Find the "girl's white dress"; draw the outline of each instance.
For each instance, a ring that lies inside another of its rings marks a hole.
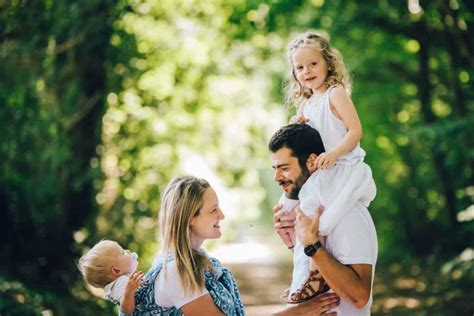
[[[376,195],[376,188],[370,167],[364,162],[365,152],[358,143],[352,150],[338,158],[333,166],[328,169],[315,171],[308,179],[299,192],[300,209],[309,217],[314,217],[320,204],[324,205],[325,209],[320,219],[319,230],[320,235],[327,236],[343,216],[345,216],[355,203],[361,203],[367,208]],[[334,115],[330,109],[329,94],[333,87],[329,87],[317,103],[311,97],[304,106],[303,112],[305,117],[309,119],[308,124],[318,130],[322,139],[326,152],[337,146],[346,134],[347,129],[343,122]],[[284,209],[289,210],[294,207],[295,201],[289,199],[283,194],[280,201]]]

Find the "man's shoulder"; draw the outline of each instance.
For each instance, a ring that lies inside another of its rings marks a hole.
[[[301,192],[304,192],[304,194],[311,194],[316,190],[320,190],[320,189],[325,177],[327,176],[326,170],[316,170],[311,174],[303,185],[302,188]]]
[[[328,235],[327,246],[330,253],[339,261],[344,264],[370,264],[375,265],[378,251],[378,245],[375,227],[369,212],[362,204],[358,203],[340,221]]]
[[[375,228],[372,218],[369,211],[365,206],[358,202],[357,202],[346,215],[342,217],[336,227],[340,229],[336,230],[343,233],[350,233],[350,231],[359,230],[366,230],[370,228]]]
[[[329,169],[321,170],[317,170],[311,174],[302,187],[300,193],[299,197],[300,201],[306,198],[310,195],[318,194],[319,195],[323,194],[322,198],[328,192],[323,192],[323,191],[331,181],[335,175],[334,167]]]

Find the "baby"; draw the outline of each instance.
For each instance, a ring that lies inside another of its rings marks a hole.
[[[94,287],[105,289],[104,298],[116,304],[120,304],[120,309],[126,314],[132,314],[135,309],[135,299],[134,294],[138,287],[144,284],[142,272],[136,270],[138,263],[138,255],[122,248],[117,242],[108,240],[103,240],[98,243],[83,256],[79,260],[78,267],[84,278],[85,282]]]

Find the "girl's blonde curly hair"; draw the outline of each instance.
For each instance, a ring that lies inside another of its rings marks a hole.
[[[285,100],[287,105],[295,105],[297,106],[311,97],[312,93],[310,89],[303,86],[297,79],[292,61],[292,56],[297,49],[303,47],[308,47],[320,51],[328,66],[328,72],[326,80],[324,84],[328,88],[334,85],[339,85],[343,87],[350,96],[352,89],[352,82],[348,71],[344,63],[341,53],[336,49],[330,46],[329,40],[329,36],[326,32],[308,31],[299,35],[289,43],[287,51],[287,57],[291,66],[290,78],[289,79],[285,89]]]

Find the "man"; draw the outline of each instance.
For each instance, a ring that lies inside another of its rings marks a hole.
[[[372,288],[377,255],[377,241],[375,227],[366,207],[361,203],[351,204],[349,211],[337,224],[327,236],[326,246],[322,246],[318,238],[319,220],[323,207],[319,208],[315,218],[311,219],[298,209],[296,222],[288,217],[279,205],[275,207],[274,221],[277,232],[288,247],[292,248],[287,234],[296,232],[297,238],[294,248],[294,265],[291,291],[295,290],[299,285],[303,283],[309,266],[309,260],[313,261],[327,284],[341,298],[340,305],[334,311],[341,315],[370,315],[370,309],[372,302]],[[319,196],[327,189],[321,180],[331,174],[325,170],[317,170],[316,158],[325,150],[318,131],[305,124],[291,124],[280,129],[272,137],[269,143],[275,175],[274,179],[281,187],[285,191],[286,197],[293,199],[301,198],[300,191],[304,187],[301,193]],[[311,177],[320,177],[318,181],[306,181]]]

